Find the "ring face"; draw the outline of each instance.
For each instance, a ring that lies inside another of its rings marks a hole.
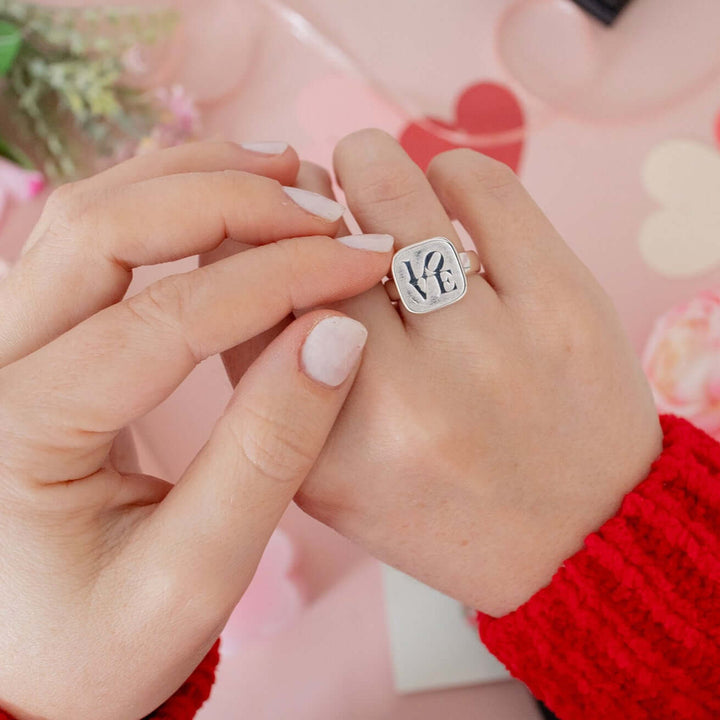
[[[392,262],[392,272],[402,304],[409,312],[419,314],[434,311],[457,302],[465,295],[467,288],[467,279],[459,256],[452,242],[443,237],[435,237],[403,248],[394,255]]]

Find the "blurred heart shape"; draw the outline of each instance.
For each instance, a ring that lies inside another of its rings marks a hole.
[[[181,56],[174,74],[174,81],[186,87],[199,104],[208,104],[218,102],[237,91],[253,70],[267,17],[261,3],[232,0],[204,0],[200,3],[193,0],[177,0],[183,14]]]
[[[525,139],[525,119],[523,110],[518,99],[510,89],[498,83],[487,81],[470,85],[460,95],[455,106],[455,119],[449,122],[433,117],[416,120],[405,127],[400,134],[400,143],[416,163],[425,170],[433,157],[442,152],[459,147],[469,147],[503,162],[517,172],[519,168]]]
[[[640,252],[649,266],[659,273],[668,277],[689,277],[709,271],[720,264],[720,156],[712,146],[690,140],[671,140],[656,146],[647,157],[643,170],[643,179],[647,192],[662,207],[644,222],[639,235]]]
[[[629,4],[612,29],[606,29],[569,0],[517,0],[508,4],[497,24],[495,34],[496,54],[510,76],[528,93],[561,113],[594,122],[653,116],[684,101],[703,90],[720,74],[720,45],[717,41],[717,28],[720,23],[720,3],[709,0],[638,0]]]

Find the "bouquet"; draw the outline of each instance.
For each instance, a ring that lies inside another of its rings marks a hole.
[[[170,10],[149,10],[131,7],[53,8],[15,0],[0,0],[0,160],[26,170],[34,169],[52,180],[73,179],[95,169],[100,159],[117,160],[149,147],[165,146],[183,141],[194,134],[198,119],[194,104],[179,87],[149,91],[132,81],[143,69],[142,50],[170,36],[178,20],[176,13]]]

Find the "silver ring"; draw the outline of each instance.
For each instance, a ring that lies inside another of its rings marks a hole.
[[[394,255],[391,266],[392,279],[385,285],[392,299],[396,291],[399,300],[409,313],[422,314],[435,311],[458,302],[467,292],[467,279],[463,261],[452,242],[444,237],[434,237],[403,248]]]

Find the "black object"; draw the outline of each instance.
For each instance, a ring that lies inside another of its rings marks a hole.
[[[610,25],[615,21],[622,10],[628,5],[631,0],[572,0],[578,5],[606,25]]]
[[[537,701],[538,706],[542,713],[544,720],[559,720],[556,715],[554,715],[541,701]]]

